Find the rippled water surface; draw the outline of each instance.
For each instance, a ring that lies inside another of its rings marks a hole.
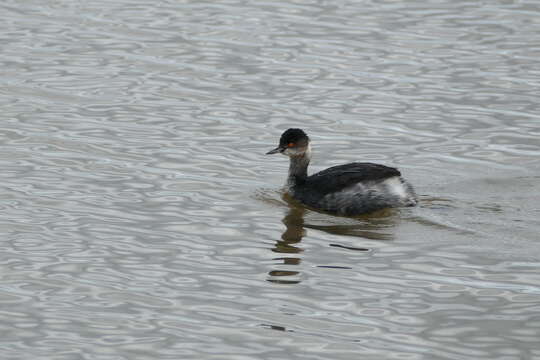
[[[5,1],[0,4],[0,32],[2,83],[0,88],[1,238],[0,253],[0,359],[82,359],[105,360],[160,359],[540,359],[540,4],[536,1],[333,1],[313,0],[279,1]],[[309,211],[286,202],[280,191],[288,165],[286,157],[262,155],[275,146],[282,131],[290,126],[304,127],[314,142],[313,170],[351,161],[374,161],[398,167],[421,196],[421,206],[350,219]]]

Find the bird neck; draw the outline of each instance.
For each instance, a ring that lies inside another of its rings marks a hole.
[[[288,173],[287,185],[290,187],[300,184],[306,181],[307,175],[307,170],[311,157],[311,149],[309,144],[307,150],[303,154],[295,156],[291,156],[290,158],[289,175]]]

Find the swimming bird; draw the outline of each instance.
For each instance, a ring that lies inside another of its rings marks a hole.
[[[306,206],[333,214],[345,216],[354,216],[385,208],[409,206],[416,206],[417,198],[413,187],[401,175],[400,171],[395,168],[368,162],[355,162],[331,167],[308,177],[307,169],[312,155],[310,139],[302,129],[290,128],[282,134],[278,146],[266,154],[273,154],[280,153],[290,158],[290,163],[286,186],[286,190],[292,197]]]

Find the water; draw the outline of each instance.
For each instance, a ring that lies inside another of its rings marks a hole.
[[[123,1],[7,1],[1,3],[0,30],[2,82],[0,89],[1,205],[0,359],[241,359],[540,359],[540,220],[540,89],[540,6],[534,1],[283,1],[279,2]],[[421,206],[353,219],[333,217],[289,205],[280,193],[287,167],[287,159],[262,155],[275,146],[282,131],[291,126],[303,127],[314,141],[313,171],[348,161],[374,161],[398,167],[421,195]]]

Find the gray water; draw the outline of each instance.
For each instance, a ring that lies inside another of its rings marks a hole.
[[[0,4],[1,138],[0,359],[82,359],[105,360],[160,359],[540,359],[540,4],[536,1],[335,1],[313,0],[279,1],[4,1]],[[313,140],[314,156],[311,171],[350,161],[372,161],[398,167],[420,194],[421,206],[352,219],[312,212],[286,202],[281,193],[288,165],[286,157],[262,155],[276,145],[281,132],[291,126],[304,128]]]

